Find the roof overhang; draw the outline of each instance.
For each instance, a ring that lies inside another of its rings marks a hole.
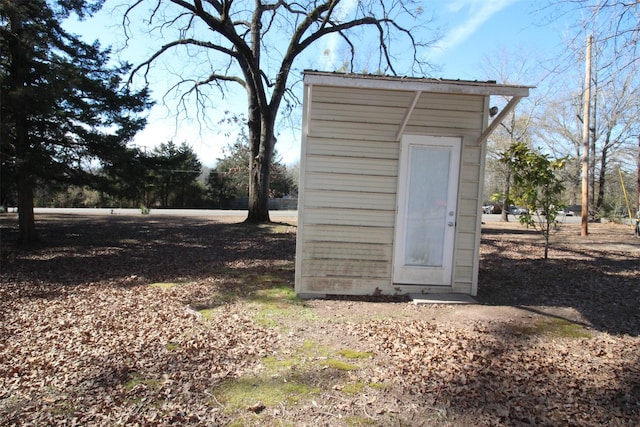
[[[341,87],[414,92],[413,100],[405,113],[403,121],[399,128],[396,137],[400,137],[403,132],[420,97],[421,93],[425,92],[451,94],[460,94],[486,96],[496,96],[511,97],[507,104],[486,128],[478,139],[478,143],[483,143],[502,121],[517,105],[522,98],[527,97],[533,86],[498,84],[494,81],[474,81],[408,77],[337,73],[313,71],[304,71],[304,84],[311,86],[315,85]]]
[[[455,80],[409,77],[397,77],[373,75],[346,74],[310,71],[304,71],[304,83],[310,85],[319,85],[345,87],[352,87],[374,89],[430,92],[460,94],[514,96],[527,97],[532,86],[498,84],[493,81],[475,81]]]

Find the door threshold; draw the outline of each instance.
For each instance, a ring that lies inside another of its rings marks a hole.
[[[448,294],[430,293],[421,294],[417,293],[409,294],[409,296],[415,305],[424,304],[479,304],[474,298],[467,294],[451,293]]]

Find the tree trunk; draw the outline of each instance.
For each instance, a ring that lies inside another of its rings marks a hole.
[[[268,132],[263,132],[251,140],[251,153],[249,183],[249,211],[247,217],[247,222],[270,222],[269,213],[269,175],[271,163],[271,159],[273,155],[273,131]]]
[[[34,213],[33,190],[33,186],[29,179],[27,179],[18,172],[18,205],[19,227],[18,244],[28,244],[39,240],[35,225]]]
[[[29,60],[27,56],[27,51],[18,41],[22,36],[22,17],[18,15],[17,10],[9,7],[10,14],[9,19],[11,32],[15,37],[10,37],[8,43],[11,60],[9,70],[9,90],[8,99],[13,105],[13,113],[12,117],[15,135],[15,150],[16,178],[18,194],[19,232],[17,244],[26,244],[39,240],[36,232],[34,216],[34,185],[29,158],[29,117],[26,94],[29,89]]]
[[[549,243],[550,235],[551,224],[547,219],[546,223],[545,230],[543,234],[545,239],[544,255],[544,259],[547,260],[548,258]]]
[[[601,154],[600,167],[600,172],[598,182],[598,195],[597,200],[595,204],[595,211],[598,213],[602,206],[604,197],[604,191],[606,178],[605,174],[607,161],[607,150],[606,145]]]
[[[250,169],[249,186],[248,216],[245,222],[258,223],[270,222],[268,203],[269,201],[269,191],[270,169],[274,146],[274,124],[267,112],[267,118],[261,117],[250,117],[249,124],[250,157],[249,162]]]
[[[501,217],[501,222],[508,222],[509,205],[510,189],[511,170],[510,166],[507,166],[506,177],[505,175],[504,194],[504,200],[502,208]]]

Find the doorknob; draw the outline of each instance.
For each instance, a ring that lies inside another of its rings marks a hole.
[[[453,221],[449,221],[451,222],[447,222],[449,223],[447,224],[449,227],[453,227],[454,226],[454,222]]]

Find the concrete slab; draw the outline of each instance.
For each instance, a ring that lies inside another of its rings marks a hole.
[[[415,305],[420,304],[479,304],[473,297],[465,294],[419,294],[411,294],[409,295]]]

